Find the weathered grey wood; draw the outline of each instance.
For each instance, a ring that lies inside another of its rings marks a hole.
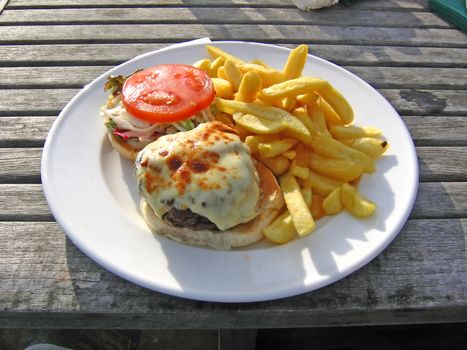
[[[341,4],[322,11],[306,12],[298,11],[290,1],[276,0],[163,0],[10,0],[0,19],[0,183],[0,327],[113,328],[238,329],[451,322],[467,322],[466,286],[467,194],[467,98],[467,36],[432,13],[426,0],[360,0],[348,7]],[[40,182],[40,159],[44,141],[55,117],[80,88],[106,70],[139,54],[164,47],[168,44],[204,36],[214,39],[259,41],[293,47],[300,43],[310,44],[310,52],[347,68],[377,88],[401,114],[417,146],[420,169],[419,191],[411,217],[393,243],[368,265],[339,282],[311,293],[281,300],[247,304],[205,303],[180,299],[150,291],[130,283],[103,269],[80,252],[54,220],[45,200]]]
[[[0,148],[0,183],[40,183],[40,168],[42,149],[40,148]],[[28,171],[25,171],[26,167]]]
[[[467,68],[439,68],[399,67],[376,67],[344,66],[344,68],[355,74],[376,88],[396,88],[433,89],[465,89],[467,86]],[[113,67],[111,66],[75,66],[63,67],[59,66],[57,67],[37,67],[33,69],[26,67],[10,67],[4,68],[0,67],[0,74],[3,78],[0,82],[0,88],[18,88],[43,87],[59,88],[80,87],[90,82],[103,73]]]
[[[435,145],[450,146],[467,146],[467,138],[464,136],[467,135],[467,117],[453,117],[421,116],[408,116],[403,118],[416,144],[421,146],[424,145],[431,146]]]
[[[62,327],[65,321],[68,328],[188,328],[195,324],[200,328],[257,328],[373,324],[427,323],[438,322],[448,316],[453,321],[466,321],[464,247],[467,229],[467,219],[448,220],[410,220],[389,247],[371,263],[348,277],[326,288],[299,296],[276,301],[247,304],[200,303],[166,296],[133,285],[106,271],[87,258],[65,237],[57,224],[36,222],[0,222],[0,252],[9,259],[0,259],[0,276],[3,282],[0,286],[0,327]]]
[[[403,116],[403,119],[407,126],[416,145],[421,146],[467,146],[467,118],[463,117],[447,116]],[[55,118],[51,116],[47,117],[15,117],[0,117],[0,146],[5,147],[39,147],[43,145],[49,130]]]
[[[462,218],[467,216],[467,182],[425,182],[420,184],[418,196],[415,205],[410,217],[414,219],[421,218]],[[12,221],[10,220],[28,221],[35,220],[46,221],[53,220],[44,197],[41,184],[0,184],[0,190],[2,194],[0,198],[0,220]]]
[[[467,173],[464,168],[467,163],[467,147],[417,147],[417,154],[419,159],[420,175],[421,182],[434,181],[467,181]],[[0,183],[40,183],[40,164],[42,152],[42,148],[0,148]],[[28,171],[24,172],[24,168],[17,163],[27,164]],[[390,141],[396,143],[398,140]]]
[[[447,28],[451,27],[448,23],[430,12],[384,11],[355,10],[349,15],[349,9],[337,9],[318,11],[301,11],[297,8],[287,8],[283,9],[271,8],[212,8],[204,7],[194,8],[190,7],[162,8],[133,8],[69,9],[55,9],[52,13],[49,9],[17,10],[6,10],[0,18],[0,24],[7,25],[30,24],[119,23],[220,23],[242,23],[249,24],[258,23],[281,24],[335,25],[344,22],[349,26],[372,26],[376,23],[382,27],[396,27],[423,28],[428,27]]]
[[[56,117],[0,117],[0,147],[39,147],[43,146],[47,134]]]
[[[467,115],[467,101],[464,90],[436,90],[418,89],[414,90],[410,89],[378,89],[398,111],[401,115],[431,115],[435,114],[454,115]],[[58,114],[74,95],[78,93],[80,89],[47,89],[24,89],[0,90],[0,117],[8,115],[16,116],[21,115],[54,115]]]
[[[288,42],[305,42],[311,38],[318,43],[333,43],[382,45],[446,47],[467,47],[466,35],[458,30],[452,29],[384,28],[367,27],[323,26],[276,25],[262,24],[255,25],[247,24],[243,25],[233,24],[218,25],[212,24],[201,25],[195,24],[178,25],[176,30],[164,24],[128,24],[124,25],[116,24],[103,25],[23,26],[0,26],[0,43],[16,44],[20,42],[25,43],[62,43],[67,42],[74,43],[87,42],[91,43],[102,42],[149,42],[180,41],[193,39],[201,37],[209,37],[214,40],[232,40],[230,39],[253,41]]]
[[[246,0],[235,0],[231,1],[221,0],[192,0],[188,1],[178,0],[160,0],[156,2],[149,0],[139,0],[135,1],[131,0],[98,0],[100,1],[87,0],[11,0],[9,8],[18,8],[25,7],[29,8],[40,7],[59,7],[78,6],[82,7],[89,6],[93,7],[100,6],[170,6],[180,5],[203,6],[209,5],[212,6],[266,6],[289,7],[294,6],[291,2],[280,0],[258,0],[254,1]],[[427,4],[425,0],[361,0],[347,8],[388,9],[386,8],[409,9],[413,10],[420,9],[424,9],[428,8]]]
[[[115,65],[121,63],[141,54],[166,47],[169,43],[160,44],[150,43],[128,43],[124,44],[70,44],[62,45],[58,44],[50,45],[0,45],[0,66],[73,65],[93,65],[98,64]],[[323,45],[310,41],[309,46],[309,52],[314,55],[342,65],[389,66],[448,67],[467,68],[467,49],[459,48],[452,48],[448,50],[444,48],[393,46]],[[280,46],[292,48],[296,46],[292,44],[280,44]]]

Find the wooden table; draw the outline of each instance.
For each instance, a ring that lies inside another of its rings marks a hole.
[[[0,19],[0,328],[31,328],[224,329],[467,322],[466,270],[467,258],[467,36],[430,12],[426,0],[360,0],[347,7],[340,5],[317,12],[302,12],[285,0],[248,1],[244,0],[163,0],[2,0],[4,6]],[[288,47],[305,42],[313,54],[336,63],[357,74],[380,91],[399,112],[411,132],[418,152],[420,171],[419,194],[409,220],[392,244],[370,264],[337,283],[313,292],[281,300],[239,304],[209,303],[181,299],[153,292],[130,283],[105,270],[81,253],[56,224],[43,196],[40,174],[41,151],[50,126],[63,107],[83,86],[108,69],[139,54],[164,47],[169,44],[207,36],[214,40],[240,40],[266,42]]]

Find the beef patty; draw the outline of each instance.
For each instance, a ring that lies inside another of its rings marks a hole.
[[[163,216],[165,222],[173,226],[180,227],[184,227],[189,228],[195,231],[206,230],[216,231],[218,230],[217,226],[205,217],[195,213],[188,209],[184,210],[180,210],[175,208],[173,208]]]

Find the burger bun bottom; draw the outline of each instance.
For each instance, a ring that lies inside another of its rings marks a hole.
[[[143,217],[152,231],[157,234],[163,235],[173,240],[191,245],[200,246],[207,246],[217,250],[230,250],[231,248],[242,247],[253,244],[263,238],[262,230],[268,226],[278,215],[284,204],[283,196],[276,179],[272,173],[262,163],[257,163],[257,168],[260,179],[260,187],[263,192],[258,204],[260,211],[259,215],[251,221],[237,225],[229,229],[221,231],[201,230],[192,230],[191,228],[177,227],[168,224],[163,220],[156,216],[148,202],[142,198],[140,207]]]
[[[107,134],[112,146],[119,154],[128,159],[134,162],[139,151],[139,150],[133,147],[129,144],[123,140],[115,136],[111,131],[107,130]]]

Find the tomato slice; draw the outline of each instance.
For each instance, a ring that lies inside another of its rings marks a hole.
[[[146,69],[136,73],[128,78],[123,85],[122,94],[122,101],[127,111],[137,118],[154,123],[159,122],[174,122],[190,118],[193,115],[209,106],[215,97],[215,91],[211,80],[206,72],[195,67],[187,65],[175,64],[163,64]]]

